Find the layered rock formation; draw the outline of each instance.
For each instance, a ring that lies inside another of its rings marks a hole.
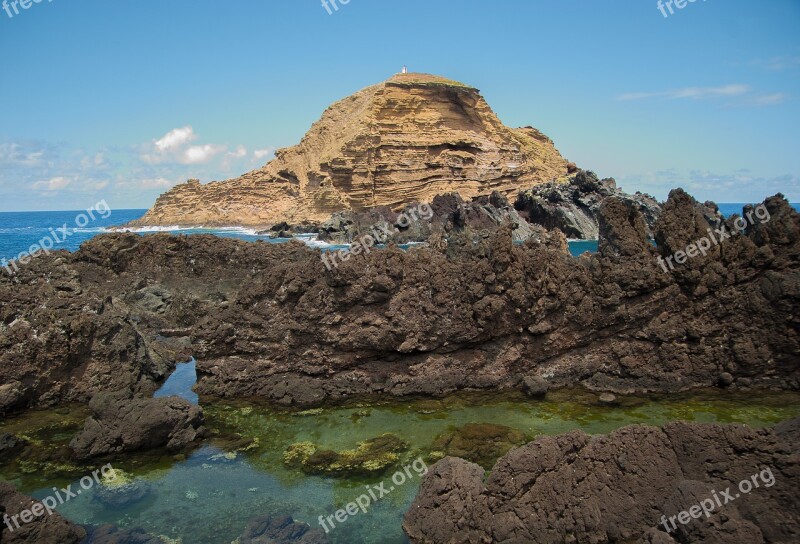
[[[738,543],[792,543],[800,541],[800,461],[796,448],[800,434],[800,419],[771,429],[755,430],[742,425],[704,425],[671,422],[662,429],[643,425],[626,426],[606,436],[590,436],[578,430],[559,436],[544,436],[501,457],[487,478],[483,467],[451,456],[433,465],[423,480],[420,492],[404,518],[404,528],[413,543],[448,544],[503,542],[534,542],[544,544],[570,542],[643,542],[663,544],[699,542]],[[698,519],[678,515],[697,506]],[[706,500],[709,517],[698,508]],[[749,485],[738,487],[745,479]]]
[[[441,395],[460,389],[504,389],[537,382],[537,388],[582,385],[591,389],[616,393],[683,390],[703,386],[799,388],[800,348],[796,320],[800,291],[800,217],[781,196],[766,200],[771,219],[668,272],[655,258],[686,246],[710,229],[700,205],[680,190],[672,194],[655,228],[658,248],[649,241],[645,219],[633,205],[611,197],[600,209],[600,254],[576,259],[569,256],[563,235],[555,233],[521,245],[512,243],[510,224],[479,243],[402,250],[394,248],[360,254],[328,271],[317,252],[298,242],[280,244],[250,243],[216,237],[118,234],[95,237],[75,253],[37,257],[14,278],[0,276],[0,370],[16,392],[9,410],[69,400],[86,400],[98,391],[120,389],[147,395],[170,368],[168,361],[197,357],[200,393],[235,398],[251,396],[286,405],[318,405],[363,395]]]
[[[476,89],[451,80],[424,74],[399,74],[382,83],[363,90],[330,106],[297,146],[277,151],[275,159],[260,169],[231,180],[201,185],[196,179],[178,186],[161,196],[151,210],[133,225],[238,225],[267,226],[285,221],[294,224],[325,221],[334,212],[381,206],[397,209],[411,201],[429,202],[435,195],[456,192],[465,198],[499,192],[511,198],[522,188],[565,177],[573,167],[559,154],[551,140],[532,127],[512,129],[503,125]]]

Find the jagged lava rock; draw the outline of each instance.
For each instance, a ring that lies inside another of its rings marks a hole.
[[[641,214],[646,225],[648,237],[653,238],[652,229],[661,212],[661,207],[654,197],[640,193],[628,194],[618,188],[614,179],[610,178],[600,180],[592,171],[581,171],[569,179],[567,183],[545,183],[519,193],[514,205],[522,217],[531,223],[543,226],[549,229],[558,228],[570,239],[596,240],[600,237],[599,208],[611,196],[630,204]]]
[[[514,449],[498,461],[486,480],[483,468],[462,459],[448,457],[432,466],[423,480],[419,493],[404,518],[403,527],[414,544],[510,542],[535,542],[544,544],[568,542],[648,542],[793,543],[800,539],[800,458],[797,454],[795,436],[787,427],[757,430],[741,425],[706,425],[672,422],[661,428],[642,425],[626,426],[606,436],[590,436],[578,430],[557,436],[544,436],[520,448]],[[769,468],[774,480],[766,474],[759,487],[714,510],[709,519],[697,519],[668,535],[663,529],[661,516],[674,516],[729,487],[738,493],[737,484]]]

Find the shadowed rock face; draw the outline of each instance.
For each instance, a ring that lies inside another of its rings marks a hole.
[[[242,225],[265,226],[281,223],[323,222],[334,212],[381,206],[397,209],[410,202],[428,202],[436,195],[455,192],[466,198],[498,191],[512,198],[519,189],[565,177],[572,168],[545,135],[531,127],[512,129],[503,125],[476,89],[444,78],[422,74],[398,74],[385,82],[362,90],[330,106],[297,146],[277,151],[275,159],[260,169],[231,180],[201,185],[196,179],[178,186],[161,196],[151,210],[134,225]]]
[[[599,210],[605,200],[612,197],[623,201],[642,215],[648,236],[652,238],[652,230],[661,212],[660,206],[654,198],[643,193],[628,194],[617,188],[615,180],[611,178],[600,180],[593,172],[581,171],[566,183],[545,183],[519,193],[514,205],[522,217],[531,223],[550,229],[559,229],[570,239],[598,240],[601,228],[598,222]]]
[[[75,457],[80,460],[86,460],[100,456],[161,448],[172,451],[179,451],[187,448],[205,433],[202,409],[179,397],[168,397],[152,399],[131,398],[127,395],[101,393],[93,397],[89,405],[93,415],[86,420],[84,427],[71,441],[70,446]]]
[[[671,543],[708,542],[731,543],[797,542],[800,537],[800,462],[796,453],[796,432],[800,419],[773,429],[754,430],[742,425],[703,425],[671,422],[662,429],[640,425],[627,426],[606,436],[590,436],[578,430],[559,436],[546,436],[510,452],[498,461],[485,481],[482,467],[461,459],[448,457],[432,466],[404,520],[404,528],[413,543],[442,543],[536,542],[544,544],[568,542],[636,542]],[[669,526],[669,518],[719,494],[728,488],[733,497],[730,503],[708,509],[711,516]],[[737,485],[743,480],[750,480],[756,474],[759,486],[742,495]],[[661,524],[665,515],[670,533]]]
[[[513,244],[509,224],[478,244],[467,241],[402,251],[393,247],[355,256],[328,271],[317,252],[298,242],[279,244],[249,243],[216,237],[118,234],[95,237],[75,253],[36,257],[17,277],[0,277],[0,369],[13,390],[11,409],[87,398],[98,391],[119,389],[146,395],[170,369],[169,360],[198,359],[199,393],[224,397],[256,397],[286,405],[316,406],[362,395],[443,395],[459,389],[521,388],[523,379],[542,378],[544,386],[579,385],[615,393],[683,390],[722,383],[735,388],[753,386],[797,389],[800,346],[797,334],[800,217],[781,196],[766,200],[771,221],[756,225],[707,254],[665,273],[655,257],[683,247],[708,229],[705,217],[687,194],[674,191],[655,227],[659,248],[647,242],[643,219],[630,204],[611,198],[600,208],[601,254],[572,259],[558,231],[521,245]]]
[[[48,516],[46,512],[29,523],[24,523],[19,516],[22,511],[29,510],[38,501],[17,492],[11,484],[0,482],[0,515],[4,514],[12,518],[11,525],[13,531],[4,523],[0,523],[0,541],[4,544],[41,543],[78,544],[82,542],[86,536],[86,530],[69,522],[57,513]],[[12,520],[16,516],[16,521]]]

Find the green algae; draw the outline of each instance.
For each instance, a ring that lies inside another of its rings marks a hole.
[[[619,406],[599,406],[597,394],[580,390],[551,391],[544,399],[533,400],[515,392],[459,394],[440,399],[407,399],[402,402],[376,401],[299,411],[269,408],[243,399],[203,405],[210,434],[204,447],[190,455],[138,454],[97,462],[89,467],[70,460],[68,443],[88,415],[83,407],[35,412],[0,421],[0,432],[10,432],[30,442],[17,457],[0,466],[0,478],[15,483],[23,492],[30,493],[68,484],[111,461],[131,482],[149,482],[152,491],[143,500],[116,510],[102,508],[85,496],[64,506],[63,514],[80,523],[113,523],[127,528],[143,525],[150,532],[201,544],[233,541],[251,517],[269,512],[286,513],[315,526],[317,516],[334,512],[382,481],[391,483],[392,475],[420,456],[430,464],[450,453],[471,459],[487,468],[510,447],[541,435],[552,435],[578,429],[591,434],[606,433],[632,423],[659,425],[676,420],[715,423],[742,423],[760,428],[800,415],[800,393],[734,393],[717,390],[658,396],[619,396]],[[420,479],[417,475],[372,508],[332,534],[333,542],[372,542],[373,527],[382,526],[382,542],[403,542],[400,520],[416,492]],[[406,447],[398,451],[371,441],[388,434],[394,437],[387,444],[402,442]],[[317,467],[307,472],[301,465],[309,460]]]
[[[307,441],[291,444],[284,454],[284,462],[287,466],[301,469],[307,474],[316,474],[340,477],[367,476],[383,473],[389,468],[397,464],[400,459],[400,454],[408,450],[408,445],[393,434],[387,433],[378,437],[361,442],[353,449],[344,450],[339,452],[321,449],[313,443]]]
[[[432,446],[433,450],[428,453],[428,458],[434,461],[447,456],[459,457],[478,464],[487,470],[491,469],[497,460],[513,448],[529,441],[523,432],[503,425],[483,423],[479,424],[472,423],[450,430],[436,439]]]

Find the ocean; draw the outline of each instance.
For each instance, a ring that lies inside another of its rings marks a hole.
[[[18,257],[21,252],[28,252],[31,246],[46,238],[53,240],[53,250],[77,251],[81,244],[99,234],[109,232],[109,228],[122,225],[143,216],[146,210],[140,209],[114,210],[109,214],[94,213],[87,223],[86,211],[18,212],[0,212],[0,259],[12,260]],[[246,228],[197,229],[179,229],[175,227],[158,227],[134,230],[140,234],[145,235],[156,232],[168,232],[176,234],[196,234],[207,233],[250,241],[261,240],[276,243],[280,243],[286,240],[272,240],[267,236],[257,234],[255,230]],[[570,251],[576,256],[586,251],[593,252],[597,249],[597,241],[570,241]],[[740,213],[744,204],[736,203],[719,204],[720,209],[724,215],[729,216],[735,213]],[[304,239],[309,245],[326,249],[339,249],[347,246],[331,246],[308,237]],[[798,203],[792,205],[800,211]]]

